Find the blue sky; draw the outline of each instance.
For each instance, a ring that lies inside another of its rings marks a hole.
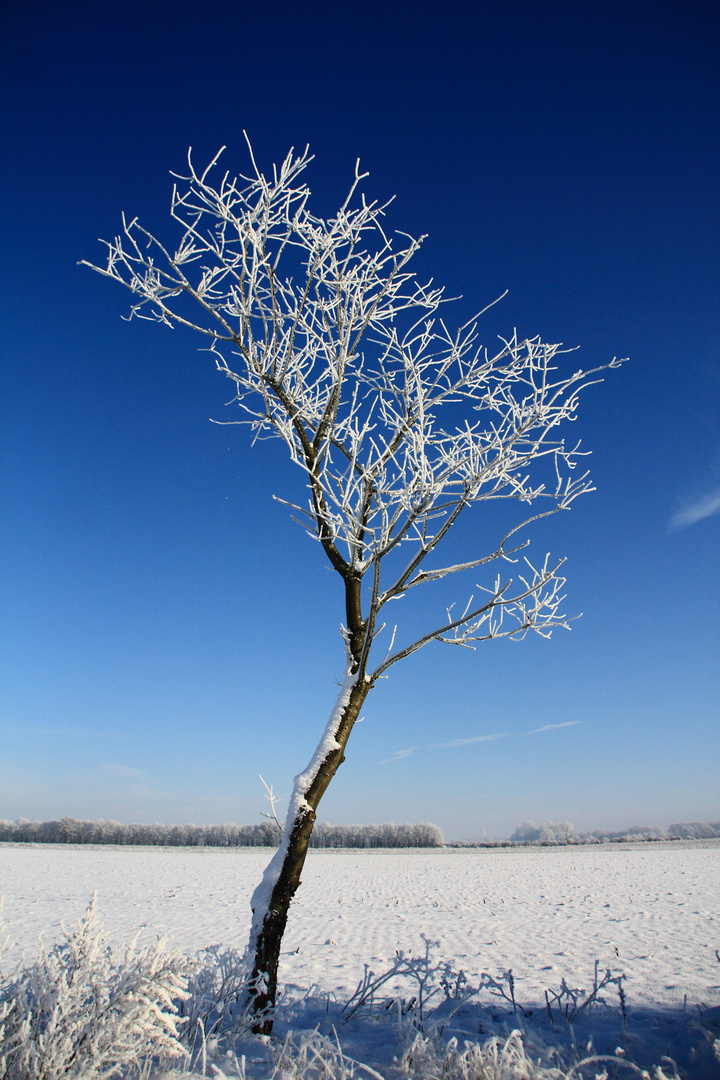
[[[550,641],[492,642],[471,653],[434,647],[398,666],[373,694],[319,815],[332,822],[431,820],[450,836],[507,835],[525,818],[570,820],[583,830],[719,817],[718,536],[720,521],[720,335],[718,331],[718,27],[710,3],[458,3],[422,8],[412,3],[306,4],[92,4],[31,3],[5,17],[2,50],[3,233],[2,445],[3,449],[0,818],[73,816],[178,822],[256,821],[264,808],[259,773],[284,796],[322,731],[342,670],[340,582],[271,494],[288,495],[297,483],[278,443],[249,448],[246,431],[208,422],[228,418],[227,387],[191,336],[124,320],[130,296],[76,263],[103,257],[96,238],[116,235],[122,210],[169,236],[170,170],[182,171],[189,144],[198,163],[226,144],[226,168],[246,169],[245,128],[263,169],[308,143],[316,156],[308,176],[317,213],[329,213],[343,200],[359,155],[371,197],[397,196],[388,224],[412,234],[429,234],[416,267],[458,296],[456,323],[506,289],[509,295],[484,318],[487,343],[512,330],[582,347],[576,363],[591,367],[619,355],[631,361],[586,394],[577,424],[598,490],[531,532],[533,554],[567,555],[568,608],[584,617]],[[452,543],[469,558],[493,531],[492,515],[464,521]]]

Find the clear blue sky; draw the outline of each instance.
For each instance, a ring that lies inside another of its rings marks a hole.
[[[568,608],[584,617],[550,641],[494,642],[473,653],[436,647],[398,666],[373,695],[319,816],[333,822],[432,820],[452,836],[507,835],[525,818],[571,820],[580,829],[720,818],[718,547],[720,496],[720,336],[718,332],[718,21],[710,2],[577,2],[335,3],[69,3],[28,3],[4,16],[0,62],[3,106],[2,569],[0,818],[78,816],[173,822],[255,821],[264,807],[258,772],[283,796],[308,757],[328,715],[342,668],[340,583],[272,496],[297,484],[278,444],[249,449],[245,429],[214,426],[208,418],[227,419],[228,388],[192,338],[145,323],[123,323],[130,295],[75,263],[103,257],[97,238],[116,234],[122,210],[169,236],[170,170],[182,171],[189,144],[198,163],[227,143],[226,167],[246,169],[245,127],[262,168],[308,142],[316,157],[309,176],[318,213],[331,212],[344,197],[358,156],[369,173],[368,195],[395,199],[391,227],[429,235],[416,267],[459,295],[457,321],[507,288],[508,296],[485,320],[486,341],[513,330],[582,347],[571,363],[590,367],[621,354],[632,361],[585,395],[578,424],[598,490],[532,533],[532,553],[567,555]],[[477,514],[452,541],[469,556],[493,534],[492,518]]]

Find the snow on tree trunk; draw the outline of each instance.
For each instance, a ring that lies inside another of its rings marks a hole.
[[[248,951],[253,964],[249,986],[250,1008],[257,1018],[253,1029],[256,1033],[271,1034],[273,1020],[272,1013],[276,996],[279,955],[290,904],[298,887],[316,817],[317,807],[329,783],[344,760],[344,751],[351,731],[371,685],[360,677],[359,671],[352,672],[352,657],[348,652],[348,663],[343,685],[321,739],[307,768],[295,778],[282,840],[251,900],[253,915]]]

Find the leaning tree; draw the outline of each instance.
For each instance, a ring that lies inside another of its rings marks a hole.
[[[576,416],[579,393],[619,359],[588,371],[559,372],[560,346],[512,335],[492,354],[479,344],[476,316],[452,333],[438,313],[444,290],[418,281],[407,265],[424,240],[387,232],[382,224],[387,206],[365,200],[358,163],[349,195],[333,218],[312,215],[303,174],[312,157],[290,153],[269,179],[258,169],[250,148],[251,175],[210,180],[219,155],[199,174],[188,155],[189,174],[172,191],[171,216],[181,228],[177,247],[167,247],[134,218],[108,247],[107,265],[90,267],[128,287],[139,298],[130,315],[197,331],[203,335],[219,371],[232,381],[237,403],[255,438],[281,438],[308,491],[306,505],[290,504],[294,516],[319,545],[339,577],[344,598],[345,674],[341,689],[311,761],[295,779],[282,840],[252,898],[250,1003],[257,1031],[271,1032],[279,952],[291,900],[297,890],[320,800],[343,760],[349,736],[370,691],[393,665],[435,641],[460,647],[500,637],[517,638],[569,625],[562,607],[561,560],[533,564],[521,554],[528,542],[517,535],[531,522],[566,509],[592,486],[587,473],[577,474],[578,445],[567,446],[556,429]],[[452,607],[415,640],[396,642],[396,632],[385,623],[387,603],[451,575],[482,568],[485,578],[460,612]],[[499,500],[515,500],[522,507],[515,522],[482,550],[448,566],[436,560],[436,551],[466,508]],[[505,576],[509,566],[522,560],[516,576]]]

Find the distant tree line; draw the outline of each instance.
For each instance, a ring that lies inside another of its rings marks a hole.
[[[670,825],[667,830],[657,827],[645,827],[635,826],[619,831],[596,830],[591,832],[576,833],[571,822],[556,823],[546,820],[539,825],[532,821],[527,821],[517,828],[509,839],[501,840],[476,839],[448,842],[448,847],[512,847],[526,845],[542,845],[553,846],[571,844],[602,844],[628,842],[647,842],[668,840],[720,838],[720,822],[695,822]]]
[[[682,823],[669,826],[668,832],[669,838],[694,839],[707,839],[720,837],[720,822],[709,822],[705,823],[695,822],[689,823]]]
[[[581,843],[586,844],[620,842],[641,842],[680,839],[704,839],[720,837],[720,822],[692,823],[671,824],[667,830],[657,827],[634,826],[622,831],[597,830],[590,832],[576,833],[571,822],[556,823],[551,821],[545,821],[539,825],[532,821],[527,821],[517,828],[510,838],[511,843],[546,843],[550,844]]]
[[[326,823],[316,825],[310,840],[310,847],[334,848],[349,847],[356,848],[443,847],[445,842],[442,830],[436,825],[429,823],[403,824],[355,825],[334,826]]]
[[[280,838],[279,827],[271,821],[245,826],[233,824],[205,825],[124,824],[116,821],[83,821],[68,816],[58,820],[40,822],[19,818],[16,822],[0,820],[0,842],[99,844],[164,846],[257,847],[276,847]],[[357,848],[444,847],[444,837],[439,827],[430,823],[410,824],[347,825],[335,826],[321,822],[315,827],[310,846],[316,848]]]

